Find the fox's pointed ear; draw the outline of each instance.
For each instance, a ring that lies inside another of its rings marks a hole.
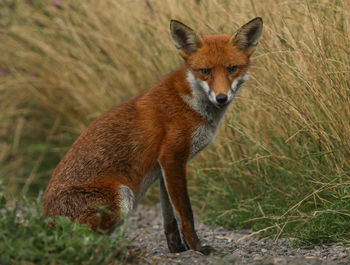
[[[176,20],[171,20],[170,25],[170,30],[172,38],[177,49],[178,49],[183,52],[187,55],[189,55],[195,52],[196,50],[202,46],[202,41],[200,37],[189,27],[182,23]]]
[[[263,25],[263,21],[261,17],[257,17],[247,23],[240,28],[235,35],[233,35],[231,39],[231,43],[238,47],[239,49],[249,53],[250,54],[254,52],[255,48],[257,45],[262,33]]]

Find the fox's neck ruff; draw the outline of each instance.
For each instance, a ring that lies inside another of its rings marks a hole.
[[[191,95],[183,96],[183,100],[195,111],[201,115],[203,119],[203,123],[199,124],[195,131],[193,132],[192,137],[192,145],[191,149],[190,158],[191,159],[202,150],[211,143],[215,136],[221,120],[227,109],[229,104],[224,106],[221,108],[216,107],[209,99],[210,93],[209,88],[202,83],[204,82],[195,78],[192,73],[188,69],[187,75],[187,79],[191,91]]]

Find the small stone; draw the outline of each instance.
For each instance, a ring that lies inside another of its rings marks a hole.
[[[263,258],[261,255],[257,254],[253,256],[253,260],[256,261],[262,260]]]
[[[286,259],[281,257],[277,257],[273,258],[273,264],[280,265],[287,264],[286,261]]]

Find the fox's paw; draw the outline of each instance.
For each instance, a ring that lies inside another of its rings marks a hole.
[[[169,231],[165,233],[169,250],[172,253],[178,253],[187,250],[187,247],[183,244],[179,233],[178,230],[176,230],[169,232]]]
[[[186,246],[183,244],[168,244],[169,251],[172,253],[177,253],[182,252],[187,250]]]
[[[200,250],[199,250],[202,254],[207,255],[209,255],[215,252],[215,249],[213,247],[209,246],[202,246]]]

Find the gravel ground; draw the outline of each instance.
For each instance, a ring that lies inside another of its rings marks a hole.
[[[300,248],[295,248],[291,247],[292,238],[283,238],[276,241],[270,238],[259,240],[254,236],[250,236],[251,232],[246,230],[235,231],[227,230],[221,227],[208,226],[200,223],[196,224],[197,234],[201,240],[202,244],[214,247],[216,251],[213,255],[207,256],[191,250],[180,253],[169,253],[163,232],[160,206],[151,207],[139,205],[137,210],[128,219],[126,238],[132,242],[128,248],[130,253],[134,254],[134,258],[128,260],[126,264],[202,264],[227,264],[242,265],[240,264],[265,265],[276,264],[280,265],[291,264],[295,265],[318,264],[334,264],[341,265],[350,264],[350,248],[341,246],[328,246],[324,245],[320,246]]]

